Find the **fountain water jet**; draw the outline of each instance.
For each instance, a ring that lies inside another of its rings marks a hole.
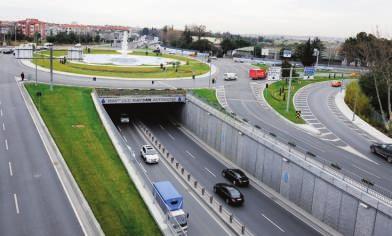
[[[127,56],[128,52],[128,31],[124,31],[123,35],[122,44],[122,48],[121,52],[122,56]]]

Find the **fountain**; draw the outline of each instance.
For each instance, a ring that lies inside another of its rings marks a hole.
[[[116,65],[119,66],[145,66],[143,65],[152,66],[158,66],[162,64],[166,65],[166,64],[174,62],[178,60],[166,58],[150,56],[128,55],[129,51],[128,50],[128,31],[124,31],[123,36],[120,53],[122,55],[110,54],[87,54],[83,56],[83,63],[94,64]]]
[[[127,56],[128,52],[128,31],[124,31],[123,35],[122,44],[122,48],[121,52],[122,56],[125,56],[123,57]]]

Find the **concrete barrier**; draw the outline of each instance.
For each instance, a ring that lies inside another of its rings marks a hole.
[[[254,177],[329,226],[345,235],[390,235],[392,228],[392,200],[369,188],[365,185],[343,175],[340,171],[318,161],[311,155],[303,154],[288,144],[282,143],[272,136],[247,124],[234,119],[210,107],[191,95],[187,95],[187,102],[181,112],[180,121],[183,125],[212,148]]]

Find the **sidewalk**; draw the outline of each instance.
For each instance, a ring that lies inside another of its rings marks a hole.
[[[335,102],[340,112],[356,126],[360,129],[367,133],[374,138],[384,143],[392,143],[392,139],[387,136],[366,122],[356,115],[354,121],[352,121],[353,116],[353,112],[347,105],[344,100],[345,94],[345,90],[342,90],[344,91],[338,93],[335,97]]]

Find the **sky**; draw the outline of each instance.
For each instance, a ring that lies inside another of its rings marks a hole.
[[[195,24],[201,24],[206,25],[208,30],[215,32],[227,32],[245,34],[271,35],[321,36],[340,37],[344,38],[352,36],[361,31],[376,33],[377,29],[386,37],[392,37],[392,0],[281,0],[277,1],[255,0],[139,0],[107,0],[103,1],[97,0],[36,0],[32,1],[22,0],[0,0],[0,20],[15,20],[27,18],[37,18],[46,22],[61,23],[77,22],[83,24],[108,24],[147,27],[161,27],[165,25],[172,25],[176,28],[182,28],[186,25]]]

